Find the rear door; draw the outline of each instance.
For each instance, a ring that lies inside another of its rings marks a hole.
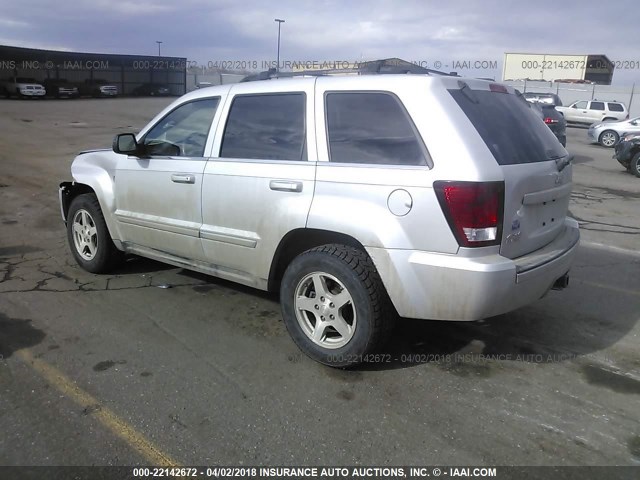
[[[605,107],[605,103],[600,101],[591,101],[589,107],[587,116],[589,120],[593,123],[602,121],[602,120],[606,115]]]
[[[473,124],[500,166],[504,176],[505,189],[503,235],[500,254],[509,258],[516,258],[544,247],[564,231],[564,221],[567,213],[571,189],[571,165],[563,166],[568,159],[568,154],[550,130],[535,114],[527,102],[513,94],[497,89],[492,92],[487,84],[485,88],[450,90],[451,94]]]
[[[313,195],[316,163],[316,146],[313,134],[313,118],[314,80],[300,80],[244,83],[233,86],[223,112],[226,122],[221,122],[213,148],[214,156],[207,164],[204,174],[202,195],[203,223],[200,233],[207,262],[217,269],[219,276],[260,288],[266,288],[271,261],[282,238],[292,230],[305,227]]]

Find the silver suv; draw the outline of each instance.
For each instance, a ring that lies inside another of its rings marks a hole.
[[[612,101],[603,101],[593,100],[591,101],[577,101],[566,107],[561,106],[557,106],[556,109],[563,114],[568,123],[574,123],[591,124],[599,122],[614,121],[621,121],[629,118],[629,114],[626,107],[623,103]]]
[[[471,321],[508,312],[537,300],[553,287],[564,288],[579,241],[578,222],[566,217],[573,177],[569,154],[513,88],[481,80],[417,75],[364,75],[266,80],[198,89],[173,102],[138,134],[118,134],[111,149],[80,153],[71,168],[74,181],[61,183],[60,200],[72,254],[84,269],[97,273],[112,269],[127,252],[266,290],[279,291],[284,322],[295,343],[314,360],[337,367],[361,362],[384,341],[396,316],[424,319]]]

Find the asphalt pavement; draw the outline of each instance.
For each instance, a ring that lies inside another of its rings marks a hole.
[[[167,99],[0,102],[0,258],[0,465],[301,465],[640,465],[639,249],[640,181],[610,159],[612,151],[586,142],[586,130],[568,129],[568,149],[576,154],[571,212],[582,223],[583,241],[566,290],[552,292],[531,306],[480,322],[460,323],[403,320],[398,326],[379,360],[346,372],[322,366],[302,356],[286,333],[275,296],[145,259],[133,258],[111,275],[93,275],[78,268],[69,252],[57,201],[57,183],[69,178],[69,167],[75,151],[108,145],[114,133],[137,130],[167,103]]]

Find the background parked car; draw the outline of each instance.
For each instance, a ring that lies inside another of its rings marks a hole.
[[[58,98],[75,98],[79,97],[79,91],[77,87],[69,82],[65,79],[44,79],[43,85],[45,88],[47,96],[52,96]]]
[[[573,123],[590,124],[603,121],[620,121],[628,119],[629,115],[626,106],[622,103],[614,101],[603,101],[594,100],[590,101],[577,101],[566,107],[561,106],[556,109],[563,114],[568,123]]]
[[[44,98],[46,94],[45,88],[33,78],[21,77],[11,77],[3,83],[5,90],[5,96],[8,98],[15,95],[19,98]]]
[[[628,134],[615,147],[615,153],[613,156],[619,163],[636,176],[640,178],[640,134]]]
[[[566,127],[567,123],[563,115],[557,111],[554,104],[547,102],[541,102],[533,100],[533,97],[527,98],[525,94],[521,95],[531,106],[531,107],[550,129],[554,134],[563,147],[566,147]]]
[[[593,142],[609,148],[614,147],[625,133],[636,133],[640,134],[640,117],[636,117],[632,119],[618,122],[606,122],[594,124],[590,126],[587,135],[589,139]]]
[[[547,103],[538,103],[537,106],[541,109],[543,121],[550,129],[558,139],[562,146],[566,148],[566,127],[567,123],[563,115],[557,111],[555,105]]]
[[[549,104],[556,106],[562,106],[563,104],[560,98],[557,94],[551,93],[544,93],[528,92],[523,93],[524,98],[528,101]]]
[[[166,96],[170,95],[170,89],[166,85],[160,84],[149,83],[145,83],[135,88],[132,92],[133,95],[138,96]]]
[[[102,79],[88,79],[78,85],[79,91],[81,96],[104,97],[116,97],[118,94],[118,87],[114,84]]]

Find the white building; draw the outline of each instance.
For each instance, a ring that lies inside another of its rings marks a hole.
[[[613,74],[614,64],[604,55],[577,55],[555,54],[509,53],[505,53],[503,69],[503,81],[512,80],[570,81],[610,85]]]

